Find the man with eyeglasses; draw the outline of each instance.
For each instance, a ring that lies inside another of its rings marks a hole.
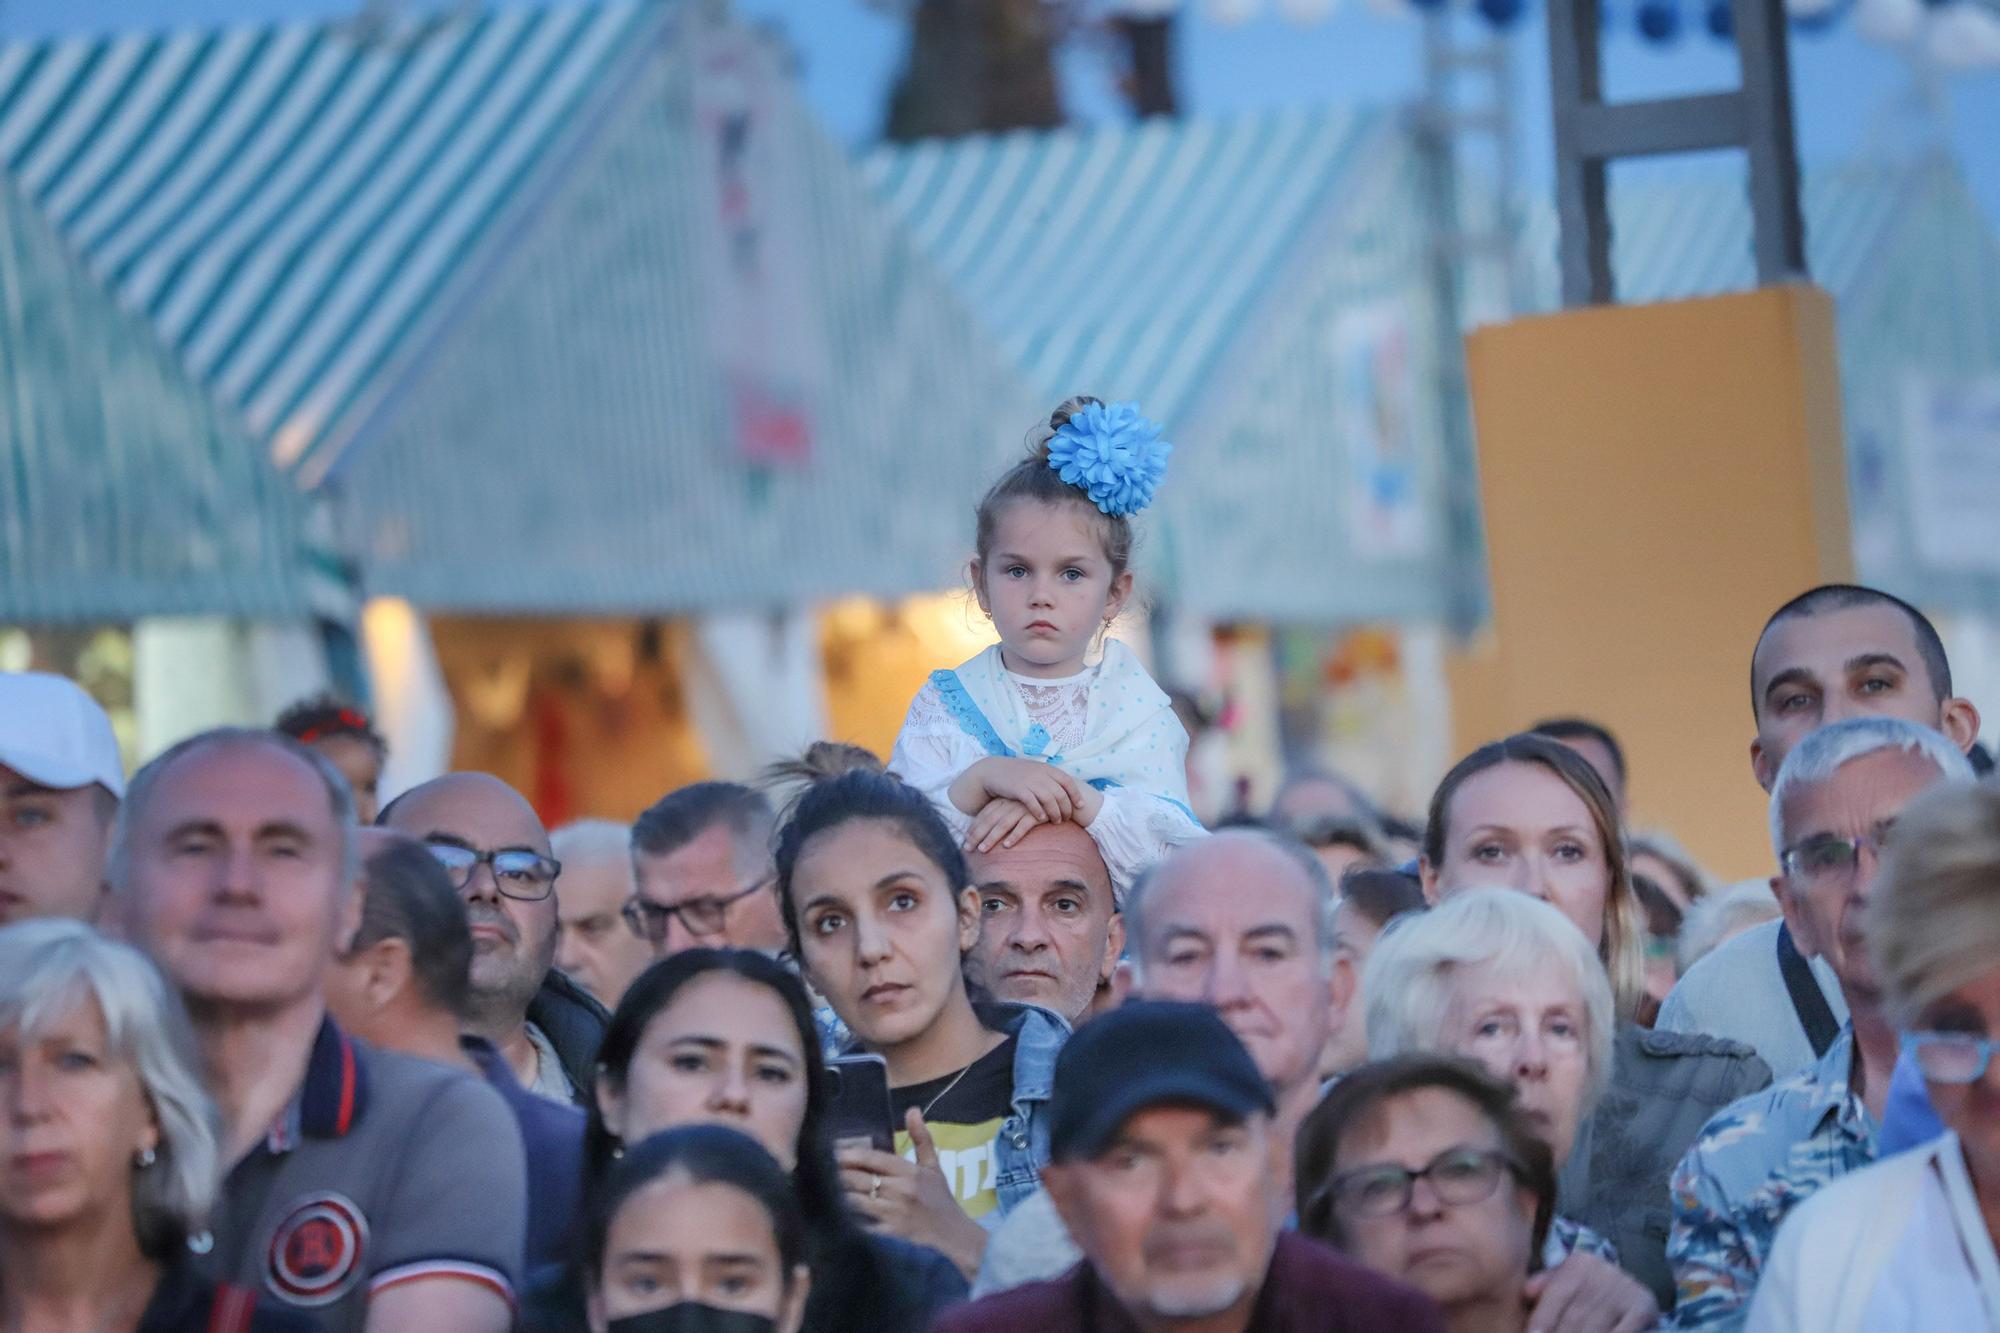
[[[465,1029],[497,1046],[523,1086],[553,1101],[583,1106],[608,1015],[582,987],[553,967],[557,938],[556,881],[561,868],[552,855],[548,834],[529,802],[500,779],[484,773],[457,773],[412,788],[383,808],[377,823],[426,844],[465,899],[474,946]]]
[[[1056,1059],[1050,1105],[1050,1163],[1041,1173],[1048,1196],[1084,1258],[1056,1280],[1025,1285],[949,1310],[935,1324],[938,1333],[1196,1328],[1222,1333],[1293,1329],[1442,1333],[1445,1326],[1429,1299],[1277,1224],[1286,1207],[1285,1186],[1270,1169],[1278,1132],[1272,1091],[1240,1039],[1210,1005],[1141,1000],[1121,1006],[1077,1032]]]
[[[755,789],[729,782],[703,782],[673,791],[638,816],[632,827],[632,853],[636,892],[623,909],[627,923],[661,958],[691,947],[736,947],[777,955],[788,943],[776,896],[772,845],[775,821],[769,801]]]
[[[1891,716],[1940,732],[1960,752],[1972,747],[1981,723],[1973,703],[1955,694],[1947,653],[1935,627],[1917,608],[1887,593],[1858,585],[1816,586],[1774,611],[1752,649],[1749,674],[1756,733],[1748,748],[1754,777],[1769,792],[1790,750],[1816,728],[1851,718]],[[1661,1030],[1726,1037],[1752,1046],[1780,1080],[1807,1067],[1826,1052],[1846,1014],[1827,960],[1815,957],[1785,921],[1776,921],[1744,931],[1703,958],[1672,988],[1654,1024]]]
[[[1675,1172],[1672,1191],[1673,1221],[1667,1249],[1678,1289],[1675,1328],[1712,1330],[1741,1328],[1779,1225],[1790,1210],[1831,1181],[1874,1161],[1899,1043],[1867,950],[1866,911],[1897,816],[1920,794],[1943,783],[1970,783],[1974,772],[1955,744],[1933,729],[1900,719],[1880,716],[1840,721],[1813,732],[1789,752],[1771,788],[1771,833],[1781,868],[1778,892],[1786,923],[1803,949],[1827,959],[1838,981],[1850,1018],[1824,1056],[1806,1069],[1724,1109],[1708,1123]]]

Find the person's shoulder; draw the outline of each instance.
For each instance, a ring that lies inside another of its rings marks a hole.
[[[1325,1308],[1341,1310],[1348,1322],[1337,1326],[1371,1330],[1390,1327],[1415,1333],[1434,1325],[1412,1317],[1427,1316],[1439,1330],[1443,1327],[1430,1300],[1414,1288],[1368,1268],[1323,1243],[1296,1232],[1285,1232],[1278,1238],[1277,1260],[1272,1267],[1273,1280],[1281,1283],[1281,1296],[1338,1296],[1338,1304]]]
[[[1058,1278],[1026,1284],[958,1305],[942,1312],[932,1326],[932,1333],[1015,1333],[1023,1329],[1033,1329],[1040,1333],[1059,1333],[1066,1328],[1080,1328],[1083,1314],[1079,1271],[1074,1269]]]
[[[1621,1030],[1621,1040],[1636,1047],[1638,1053],[1649,1059],[1658,1060],[1702,1059],[1736,1061],[1762,1061],[1755,1049],[1745,1042],[1715,1034],[1651,1029],[1630,1025]]]
[[[376,1131],[399,1139],[419,1134],[426,1140],[462,1137],[470,1128],[483,1124],[511,1127],[516,1123],[513,1109],[499,1091],[477,1074],[420,1057],[379,1048],[367,1048],[364,1058],[368,1066],[369,1104],[361,1123],[376,1122]]]
[[[1726,1003],[1746,975],[1768,974],[1777,979],[1777,937],[1783,924],[1782,918],[1775,918],[1746,928],[1717,945],[1693,964],[1676,983],[1668,997],[1670,1001],[1678,994],[1682,1004]]]

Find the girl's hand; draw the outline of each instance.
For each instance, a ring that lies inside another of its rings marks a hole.
[[[961,805],[970,815],[983,811],[985,804],[997,798],[1017,801],[1040,822],[1051,823],[1069,819],[1082,801],[1083,784],[1059,768],[1034,760],[995,757],[981,760],[971,766],[960,780],[975,778],[985,798],[968,807]],[[953,795],[956,803],[957,786],[955,782]]]
[[[913,1164],[897,1154],[881,1152],[863,1143],[847,1143],[835,1149],[847,1202],[871,1229],[935,1248],[952,1260],[970,1282],[976,1276],[988,1237],[984,1229],[964,1213],[943,1173],[936,1147],[919,1110],[911,1107],[905,1123],[918,1159]]]
[[[996,847],[1011,847],[1041,822],[1022,803],[1006,798],[999,798],[988,801],[973,820],[964,844],[964,850],[973,853],[985,853]]]

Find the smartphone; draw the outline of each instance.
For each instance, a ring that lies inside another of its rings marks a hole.
[[[874,1054],[857,1054],[838,1058],[828,1063],[826,1073],[830,1085],[828,1130],[831,1141],[866,1141],[880,1151],[894,1152],[894,1128],[885,1058]]]

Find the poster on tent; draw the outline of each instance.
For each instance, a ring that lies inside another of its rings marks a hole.
[[[751,31],[727,25],[704,28],[692,43],[694,64],[693,108],[701,161],[693,183],[699,211],[697,233],[707,304],[705,327],[715,365],[727,389],[732,448],[742,460],[760,466],[802,465],[811,459],[815,441],[814,405],[822,400],[826,360],[813,323],[809,226],[798,140],[787,123],[784,76],[768,44]]]
[[[1408,315],[1400,303],[1389,299],[1340,314],[1331,331],[1338,429],[1348,462],[1347,510],[1352,548],[1363,558],[1404,558],[1422,555],[1430,539],[1423,504],[1416,425],[1418,400],[1413,341]]]
[[[2000,543],[1994,540],[1994,523],[2000,512],[2000,377],[1951,381],[1914,374],[1905,381],[1903,399],[1905,449],[1911,528],[1918,560],[1935,570],[1979,574],[2000,573]]]

